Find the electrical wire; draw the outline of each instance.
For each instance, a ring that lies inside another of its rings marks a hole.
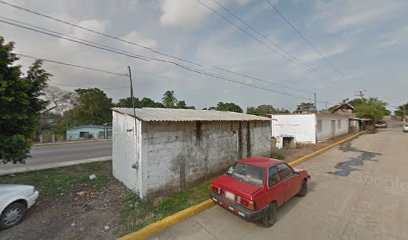
[[[40,61],[48,62],[61,65],[78,68],[95,71],[105,73],[119,76],[123,77],[127,77],[127,75],[125,74],[118,73],[104,70],[91,67],[84,66],[75,64],[69,63],[43,58],[36,57],[24,54],[16,53],[15,54],[15,55],[26,58],[35,59],[42,60]]]
[[[344,73],[337,68],[328,58],[324,56],[320,50],[309,40],[287,19],[270,1],[271,0],[265,0],[280,17],[297,33],[304,41],[316,51],[325,62],[339,74],[343,77],[346,77]]]
[[[195,0],[199,3],[205,7],[210,11],[218,16],[228,23],[232,25],[252,38],[256,40],[268,48],[271,49],[280,56],[289,60],[292,62],[296,62],[298,65],[302,66],[310,72],[319,75],[323,79],[327,79],[331,80],[331,78],[325,74],[321,73],[316,69],[298,58],[291,54],[283,48],[269,38],[265,35],[261,33],[251,26],[246,22],[226,8],[220,3],[214,0],[213,1],[233,17],[242,23],[250,29],[272,44],[282,52],[285,54],[282,54],[269,46],[249,32],[235,23],[230,20],[226,17],[200,0]]]
[[[93,33],[113,39],[135,46],[151,51],[154,53],[180,61],[192,64],[197,66],[204,67],[209,67],[202,64],[188,60],[168,54],[161,52],[149,47],[130,41],[124,39],[119,37],[104,33],[72,23],[52,16],[48,15],[20,6],[0,0],[0,3],[4,4],[17,9],[39,16],[67,25]],[[300,92],[311,94],[311,92],[308,92],[302,89],[299,89],[280,84],[278,84],[256,77],[249,76],[248,74],[241,73],[234,71],[229,70],[225,68],[217,66],[210,66],[213,68],[250,79],[263,82],[268,84],[277,86],[289,89]]]

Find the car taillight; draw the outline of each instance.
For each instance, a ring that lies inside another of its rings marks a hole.
[[[251,210],[255,210],[256,206],[255,203],[249,200],[244,199],[238,196],[237,198],[237,202],[238,202],[242,205],[246,207]]]
[[[222,189],[214,185],[211,185],[211,191],[212,191],[220,195],[222,193]]]

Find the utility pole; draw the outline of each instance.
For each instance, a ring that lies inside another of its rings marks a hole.
[[[325,108],[328,113],[328,103],[329,102],[325,101]]]
[[[134,99],[133,86],[131,71],[131,69],[129,65],[128,67],[128,71],[130,83],[130,94],[132,103],[134,118],[135,125],[134,128],[134,132],[136,135],[136,115]]]
[[[316,93],[314,93],[314,102],[315,112],[317,112],[317,102]]]
[[[364,99],[364,92],[365,94],[366,90],[361,90],[356,92],[355,91],[355,96],[360,97],[362,99]]]
[[[130,92],[132,104],[134,117],[134,126],[135,142],[135,150],[137,150],[137,138],[136,134],[137,134],[136,128],[137,124],[135,107],[133,89],[133,84],[132,79],[131,70],[130,66],[128,66],[128,70],[130,83]],[[138,163],[136,151],[134,151],[136,160],[131,166],[133,169],[138,170],[139,166],[139,163]]]

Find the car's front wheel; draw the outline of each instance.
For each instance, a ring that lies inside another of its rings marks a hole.
[[[276,209],[276,205],[273,203],[271,203],[269,207],[268,211],[266,215],[262,220],[263,225],[266,227],[270,227],[275,224],[276,219],[276,215],[277,213]]]
[[[6,207],[0,217],[0,229],[4,229],[9,228],[21,222],[25,214],[26,210],[26,208],[24,204],[18,202],[14,202]]]

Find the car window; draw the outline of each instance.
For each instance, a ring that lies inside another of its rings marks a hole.
[[[294,173],[290,167],[285,164],[279,164],[278,167],[278,171],[281,173],[282,177],[283,180],[287,180],[288,179],[294,175]]]
[[[262,186],[264,178],[264,169],[254,166],[245,164],[237,163],[232,167],[228,170],[227,175],[244,182],[258,186]]]
[[[280,182],[280,177],[277,170],[275,166],[271,167],[270,166],[268,173],[268,186],[271,187],[275,185]]]

